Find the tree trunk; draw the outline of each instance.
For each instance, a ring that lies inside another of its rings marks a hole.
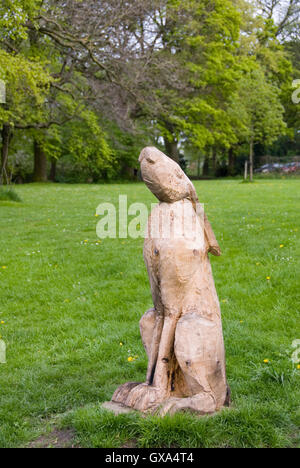
[[[175,138],[171,141],[167,140],[167,138],[164,138],[165,147],[167,155],[171,158],[178,163],[179,163],[179,157],[178,142]]]
[[[235,173],[235,154],[234,149],[232,146],[229,150],[228,157],[228,169],[229,175],[233,176]]]
[[[56,159],[52,159],[51,162],[50,177],[49,177],[52,182],[55,182],[56,178],[56,171],[57,165],[57,161]]]
[[[214,177],[216,175],[217,163],[217,149],[215,148],[213,148],[212,153],[212,165]]]
[[[206,153],[204,162],[203,167],[203,176],[208,176],[209,174],[209,153]]]
[[[8,160],[9,146],[12,135],[11,131],[11,127],[8,123],[3,125],[2,134],[2,138],[1,159],[1,164],[0,181],[0,185],[4,184],[4,183],[8,185],[10,181],[7,172],[7,164]]]
[[[254,181],[253,180],[253,162],[254,146],[254,142],[253,137],[251,137],[250,146],[250,166],[249,170],[250,176],[250,182]]]
[[[200,178],[201,161],[201,156],[199,155],[197,163],[197,177]]]
[[[34,173],[33,178],[34,182],[47,182],[47,158],[41,144],[36,139],[34,142]]]

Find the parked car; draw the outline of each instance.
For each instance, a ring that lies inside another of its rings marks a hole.
[[[283,166],[282,164],[274,163],[268,163],[270,164],[266,164],[255,170],[255,173],[260,173],[264,174],[280,171]]]
[[[298,162],[293,162],[285,165],[284,166],[282,169],[283,172],[289,174],[294,173],[300,170],[300,163]]]
[[[255,170],[255,173],[268,174],[268,173],[281,172],[287,174],[291,174],[300,171],[300,162],[291,162],[289,163],[284,164],[276,163],[272,163],[266,164],[260,167]]]
[[[257,173],[265,173],[269,171],[271,166],[271,164],[266,164],[256,169],[255,170],[254,172]]]

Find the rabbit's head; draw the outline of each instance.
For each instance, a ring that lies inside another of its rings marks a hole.
[[[172,203],[185,198],[189,198],[194,200],[197,196],[193,185],[181,168],[176,162],[154,147],[147,147],[142,150],[139,159],[143,180],[152,193],[162,202]]]

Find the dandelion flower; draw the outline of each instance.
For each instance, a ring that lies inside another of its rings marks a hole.
[[[7,266],[2,266],[2,269],[7,269]]]
[[[263,362],[266,364],[268,364],[270,362],[269,359],[265,359]]]
[[[134,358],[130,356],[129,358],[128,356],[128,362],[132,362],[134,359]]]
[[[280,248],[283,248],[285,246],[282,244],[281,243]]]
[[[120,342],[120,346],[123,346],[123,344],[124,343]]]
[[[298,370],[300,370],[300,364],[298,364],[297,367]]]
[[[268,276],[265,278],[269,281],[271,278],[272,277]]]
[[[5,322],[3,321],[0,322],[1,324],[5,324]]]

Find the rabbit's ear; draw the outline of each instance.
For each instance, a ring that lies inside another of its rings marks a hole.
[[[204,222],[205,236],[207,240],[208,246],[208,252],[215,256],[220,256],[221,254],[221,249],[216,238],[213,230],[210,223],[205,213],[204,216]]]
[[[195,204],[199,203],[199,199],[195,188],[193,184],[187,176],[185,174],[185,176],[188,181],[190,188],[190,198],[193,203],[194,204]]]
[[[221,255],[221,249],[215,236],[214,232],[208,219],[205,213],[204,214],[204,224],[205,238],[207,243],[208,253],[209,251],[212,255],[219,256]],[[190,198],[194,206],[195,210],[197,213],[202,212],[202,209],[198,212],[197,206],[199,205],[199,201],[194,185],[190,181],[191,186],[190,193]]]

